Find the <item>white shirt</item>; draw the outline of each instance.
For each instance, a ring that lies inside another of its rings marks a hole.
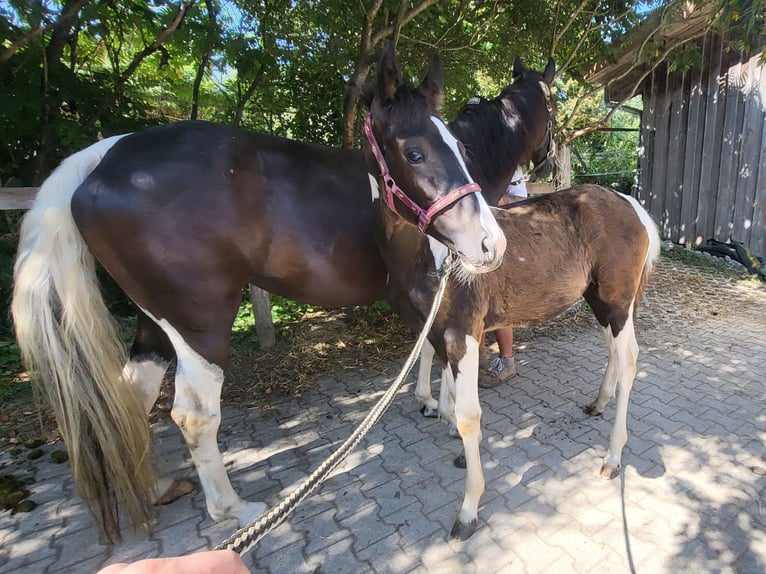
[[[511,181],[506,190],[506,194],[510,196],[520,197],[524,198],[528,197],[528,194],[526,186],[526,181],[520,168],[518,167],[513,176]]]

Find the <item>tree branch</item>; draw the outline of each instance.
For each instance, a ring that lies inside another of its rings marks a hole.
[[[62,14],[61,14],[51,26],[45,27],[38,25],[32,28],[14,41],[0,53],[0,63],[6,62],[19,50],[35,38],[51,29],[55,30],[69,23],[90,0],[77,0]]]
[[[135,55],[131,62],[115,83],[115,91],[119,92],[121,89],[143,61],[147,57],[157,51],[170,36],[174,33],[185,17],[190,6],[194,4],[196,0],[182,0],[179,6],[179,10],[170,25],[161,31],[153,42]]]

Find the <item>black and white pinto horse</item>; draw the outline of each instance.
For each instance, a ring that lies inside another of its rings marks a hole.
[[[119,539],[118,502],[136,528],[151,523],[153,503],[176,495],[177,484],[169,479],[156,480],[150,460],[150,432],[146,415],[156,399],[168,362],[177,359],[172,415],[187,441],[213,520],[232,518],[247,524],[265,511],[264,503],[241,500],[230,484],[216,440],[220,419],[220,398],[232,324],[247,282],[291,298],[326,306],[351,305],[374,301],[383,297],[386,273],[371,232],[376,217],[369,198],[370,180],[361,153],[270,137],[203,122],[183,122],[132,134],[108,138],[68,158],[44,183],[23,222],[16,265],[12,309],[19,346],[26,363],[52,403],[69,455],[77,488],[108,538]],[[484,272],[497,267],[505,248],[504,236],[467,173],[456,142],[432,108],[440,79],[428,74],[417,96],[397,98],[395,109],[376,103],[370,115],[381,146],[390,155],[397,149],[399,160],[390,162],[398,187],[429,211],[427,232],[458,254],[473,271]],[[94,270],[94,259],[101,263],[138,308],[138,330],[128,358],[102,298]],[[427,151],[427,156],[416,156],[412,147]],[[394,56],[391,49],[383,55],[387,63]]]
[[[437,354],[443,365],[443,400],[438,404],[442,415],[454,424],[462,438],[467,472],[464,498],[450,535],[463,540],[472,535],[477,523],[477,510],[484,483],[479,451],[481,409],[478,396],[478,352],[481,333],[502,327],[530,325],[554,318],[584,296],[604,330],[608,349],[608,364],[597,398],[586,410],[591,414],[600,414],[619,388],[616,417],[600,475],[611,478],[617,475],[621,466],[621,453],[627,438],[626,419],[630,392],[635,375],[638,350],[632,320],[650,273],[659,255],[660,239],[654,222],[635,199],[599,186],[584,185],[492,210],[507,239],[507,252],[499,269],[479,276],[462,258],[460,269],[452,277],[429,335],[430,351],[424,351],[418,394],[422,399],[429,399],[430,358]],[[415,331],[421,329],[437,289],[436,273],[453,249],[440,241],[440,233],[423,234],[420,212],[384,190],[383,199],[373,196],[380,222],[378,241],[389,273],[388,298],[394,308]],[[470,157],[469,169],[472,174],[508,173],[505,154],[487,149]],[[397,160],[400,149],[383,147],[380,171]],[[401,143],[415,159],[428,153],[407,142]],[[504,141],[502,136],[493,138],[474,135],[476,142]],[[386,138],[385,130],[373,130],[375,140]],[[384,105],[389,99],[385,92],[378,95]],[[489,122],[494,130],[498,122]],[[395,110],[395,100],[389,105]]]

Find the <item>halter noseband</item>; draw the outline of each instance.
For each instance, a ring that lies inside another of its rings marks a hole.
[[[480,192],[481,188],[478,184],[471,182],[455,189],[435,201],[428,209],[424,209],[407,196],[403,190],[398,186],[389,171],[385,160],[372,132],[370,113],[365,118],[364,131],[380,170],[380,175],[384,182],[384,196],[389,209],[401,217],[395,205],[394,196],[404,203],[415,215],[418,219],[418,230],[423,235],[436,214],[456,202],[464,196],[471,193]]]

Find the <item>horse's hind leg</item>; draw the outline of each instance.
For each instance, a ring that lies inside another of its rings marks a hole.
[[[123,380],[135,385],[139,388],[146,412],[149,413],[157,399],[162,381],[169,364],[174,357],[173,348],[168,338],[159,326],[150,319],[142,310],[138,309],[137,314],[138,329],[132,346],[130,350],[130,358],[123,370]]]
[[[175,356],[173,348],[168,338],[159,326],[155,323],[142,311],[138,308],[137,313],[138,328],[133,344],[130,350],[130,357],[123,370],[122,377],[124,381],[139,387],[145,410],[148,415],[157,399],[164,376],[169,364]],[[157,478],[156,497],[153,504],[167,504],[193,491],[193,485],[187,481],[180,481],[167,476]]]
[[[229,480],[217,442],[217,434],[221,420],[220,398],[224,375],[223,368],[228,350],[229,331],[222,329],[215,333],[190,331],[184,336],[165,320],[155,320],[168,337],[176,353],[175,398],[171,416],[180,429],[190,450],[206,499],[206,505],[211,518],[217,521],[229,518],[236,518],[241,525],[247,524],[263,513],[266,504],[245,501],[236,494]],[[208,354],[212,360],[208,360],[192,347],[215,349]]]
[[[585,413],[594,416],[599,415],[603,413],[607,405],[615,396],[618,376],[616,367],[617,355],[615,344],[615,338],[613,337],[611,327],[607,326],[604,330],[608,351],[608,360],[603,380],[600,386],[598,395],[595,401],[594,401],[584,409]]]
[[[614,426],[611,434],[609,448],[606,454],[600,474],[602,478],[615,478],[620,472],[622,450],[627,441],[627,413],[630,394],[637,370],[636,364],[639,351],[634,331],[633,318],[633,306],[631,305],[624,327],[610,342],[610,356],[614,350],[614,357],[613,361],[618,389],[617,403]],[[607,327],[609,334],[607,338],[611,337],[611,327]]]

